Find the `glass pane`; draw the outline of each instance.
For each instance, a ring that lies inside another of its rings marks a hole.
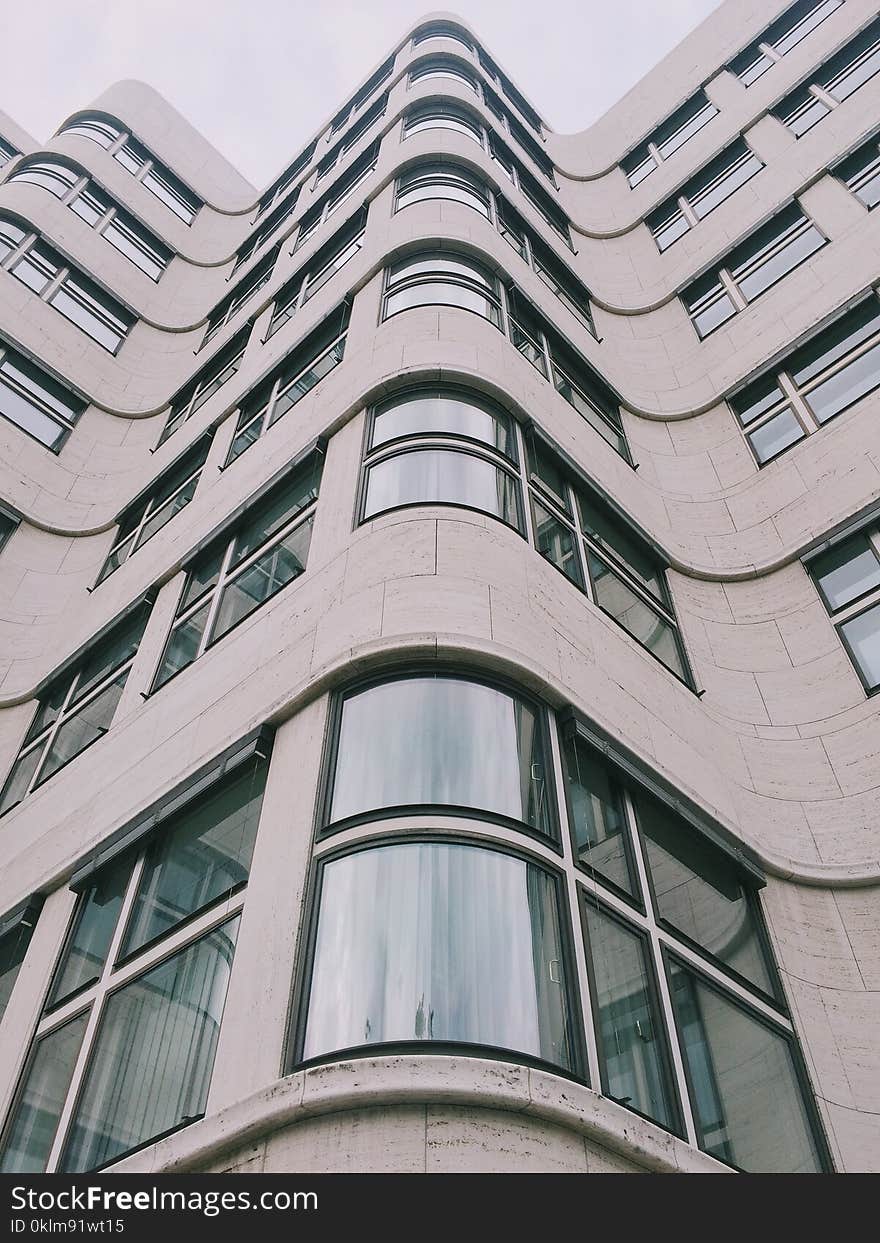
[[[47,1003],[47,1008],[54,1006],[82,988],[96,981],[102,973],[121,907],[132,865],[131,857],[127,857],[101,870],[90,885],[80,896],[72,932],[63,952]]]
[[[0,1022],[2,1022],[17,976],[29,944],[35,921],[35,915],[29,914],[0,939]]]
[[[451,450],[419,450],[405,452],[381,462],[370,468],[367,475],[367,491],[364,518],[404,505],[441,503],[471,507],[499,518],[514,527],[519,527],[518,483],[511,476],[488,461],[468,454]]]
[[[790,1043],[676,962],[670,964],[671,988],[690,1081],[691,1096],[702,1146],[706,1151],[749,1172],[819,1172],[822,1168],[795,1070]]]
[[[855,661],[868,687],[872,690],[880,686],[880,604],[841,626],[841,630],[852,653]]]
[[[0,1173],[42,1173],[46,1166],[89,1016],[87,1011],[36,1043],[22,1089],[11,1116],[0,1162]]]
[[[262,604],[299,576],[305,570],[313,523],[311,516],[303,522],[279,542],[268,549],[255,561],[224,587],[210,642],[215,642]]]
[[[661,602],[665,602],[666,598],[664,573],[649,549],[641,544],[637,535],[626,528],[622,520],[581,488],[577,494],[582,528],[584,532],[613,551],[637,580]]]
[[[157,689],[176,673],[196,659],[211,605],[210,601],[199,609],[188,619],[176,625],[169,638],[164,655],[153,685],[153,690]]]
[[[113,353],[123,340],[130,325],[123,322],[109,305],[101,305],[74,281],[72,277],[67,277],[57,291],[49,299],[51,305],[98,343]]]
[[[152,239],[138,230],[129,222],[124,223],[117,214],[101,235],[122,254],[134,263],[154,281],[159,279],[168,261],[169,256],[159,251]]]
[[[60,726],[55,736],[40,774],[38,784],[46,780],[65,764],[106,733],[109,729],[127,677],[127,670],[104,690],[82,706]]]
[[[817,584],[829,608],[833,611],[841,608],[880,585],[880,559],[864,534],[858,534],[842,542],[810,563],[809,570]]]
[[[524,822],[544,834],[553,834],[549,757],[545,756],[542,716],[527,703],[495,687],[452,677],[417,676],[388,682],[351,695],[344,700],[329,821],[382,808],[435,805],[480,809]]]
[[[0,814],[4,813],[19,803],[26,795],[38,764],[43,754],[44,742],[37,747],[18,758],[9,773],[0,796]]]
[[[820,423],[825,422],[880,386],[880,343],[878,343],[834,375],[820,384],[807,394],[806,401]]]
[[[861,86],[880,71],[880,41],[877,41],[872,51],[854,60],[852,67],[842,72],[832,81],[827,84],[827,88],[834,98],[840,101],[845,100]]]
[[[396,398],[376,411],[372,432],[372,446],[376,447],[397,438],[432,432],[463,436],[483,442],[515,460],[515,448],[510,417],[502,411],[470,394],[439,390],[411,392]]]
[[[37,294],[41,294],[60,270],[58,264],[51,259],[48,254],[44,254],[38,244],[34,244],[14,265],[10,270],[15,277]]]
[[[656,1004],[650,968],[646,960],[646,944],[642,937],[605,914],[586,896],[582,900],[591,960],[602,1068],[602,1084],[604,1092],[618,1102],[651,1118],[670,1129],[677,1130],[677,1110],[669,1072],[669,1055],[663,1021]]]
[[[66,435],[67,427],[57,422],[26,396],[4,382],[4,378],[0,375],[0,414],[50,448],[55,448]],[[74,416],[72,410],[68,417]]]
[[[95,226],[102,218],[111,206],[111,201],[93,187],[81,191],[69,204],[70,209],[91,227]]]
[[[612,570],[590,552],[588,552],[589,567],[596,603],[664,664],[681,678],[687,680],[674,629],[646,603]]]
[[[188,504],[195,493],[199,476],[192,479],[171,498],[155,509],[142,527],[138,541],[138,548],[146,542],[174,517],[177,512]]]
[[[437,200],[459,202],[475,209],[488,219],[490,214],[487,191],[480,186],[472,186],[459,180],[443,179],[439,176],[435,179],[424,178],[415,183],[404,186],[402,178],[397,199],[397,209],[419,202]]]
[[[577,538],[571,529],[560,521],[555,516],[536,500],[532,498],[533,519],[536,547],[540,554],[554,565],[578,586],[583,587],[583,579],[577,547]]]
[[[128,619],[112,631],[94,647],[82,664],[73,697],[73,703],[80,699],[103,679],[130,659],[137,650],[146,625],[148,609],[141,608],[132,612]]]
[[[719,284],[713,297],[703,302],[698,306],[689,303],[688,309],[697,332],[701,338],[706,336],[730,318],[736,313],[736,309],[729,295]]]
[[[238,928],[237,917],[111,995],[106,1005],[60,1166],[66,1173],[93,1169],[148,1140],[201,1115],[205,1108]]]
[[[826,240],[814,225],[810,225],[806,230],[801,231],[770,257],[762,261],[758,267],[748,275],[739,277],[735,269],[732,274],[744,296],[749,302],[778,281],[823,246]]]
[[[177,924],[247,882],[265,783],[265,766],[250,762],[233,779],[196,800],[162,829],[149,847],[122,950],[125,956],[174,928]]]
[[[702,219],[728,198],[764,166],[755,154],[749,153],[745,158],[738,156],[725,173],[719,174],[705,190],[696,195],[689,195],[689,200],[698,219]]]
[[[266,502],[262,502],[237,537],[232,564],[237,565],[291,521],[317,497],[321,463],[310,460],[304,468],[296,473],[279,492],[273,494]]]
[[[748,894],[737,869],[725,856],[669,810],[640,794],[636,800],[638,820],[644,836],[647,859],[659,916],[708,952],[770,995],[774,990]]]
[[[764,464],[788,447],[802,439],[806,434],[791,409],[785,409],[753,432],[748,437],[759,463]]]
[[[802,387],[880,331],[880,303],[875,296],[871,296],[841,317],[794,353],[787,362],[787,368],[796,384]]]
[[[746,426],[784,400],[784,394],[778,384],[774,375],[754,382],[730,399],[729,403],[743,425]]]
[[[683,235],[690,230],[691,226],[688,220],[680,210],[676,210],[671,216],[666,217],[663,221],[650,226],[659,250],[664,251]]]
[[[436,306],[455,307],[473,312],[497,325],[500,321],[499,311],[493,299],[476,289],[466,285],[436,280],[425,280],[386,295],[385,318],[407,309]]]
[[[564,755],[567,785],[577,860],[633,897],[637,892],[629,855],[629,831],[626,824],[621,788],[608,767],[588,745],[575,735],[564,744]]]
[[[327,864],[323,871],[320,912],[304,1056],[308,1058],[342,1048],[393,1041],[450,1041],[515,1050],[573,1070],[575,1066],[555,882],[544,870],[496,851],[458,845],[408,843],[359,852]]]

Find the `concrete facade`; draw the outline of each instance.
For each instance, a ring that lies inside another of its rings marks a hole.
[[[189,228],[95,141],[63,130],[41,146],[0,115],[0,135],[24,153],[2,170],[0,209],[27,224],[137,316],[124,344],[113,356],[7,272],[0,272],[0,336],[88,401],[58,454],[0,418],[0,500],[21,520],[0,554],[0,768],[11,769],[45,687],[146,592],[153,605],[109,731],[0,818],[0,914],[38,893],[46,898],[0,1025],[0,1109],[11,1109],[76,902],[69,879],[86,855],[250,731],[269,723],[276,732],[247,890],[224,908],[242,915],[203,1118],[114,1163],[122,1170],[723,1171],[730,1166],[699,1149],[692,1119],[680,1138],[601,1093],[587,995],[574,1019],[587,1030],[589,1086],[501,1052],[365,1048],[359,1056],[297,1067],[294,1035],[310,935],[310,874],[331,696],[355,679],[411,664],[505,678],[557,713],[572,707],[652,776],[680,793],[763,870],[762,910],[833,1169],[880,1171],[880,720],[802,559],[855,520],[875,514],[880,494],[879,392],[872,391],[760,469],[727,399],[880,280],[880,221],[829,170],[880,125],[880,73],[797,140],[771,110],[877,15],[868,0],[847,0],[748,88],[723,66],[789,6],[729,0],[587,132],[536,139],[556,167],[555,190],[509,132],[502,140],[571,220],[572,251],[473,139],[441,128],[402,137],[402,118],[420,101],[458,101],[497,134],[497,118],[465,84],[450,78],[409,82],[409,69],[429,55],[451,56],[486,81],[474,52],[445,37],[395,47],[385,112],[316,187],[315,166],[350,127],[320,131],[293,214],[232,280],[233,257],[260,217],[257,192],[146,84],[119,82],[88,107],[129,132],[204,202]],[[467,385],[537,427],[660,548],[694,686],[676,677],[509,526],[475,509],[424,503],[357,521],[368,408],[408,383]],[[169,683],[151,693],[189,560],[316,439],[326,448],[306,570]],[[618,394],[635,471],[488,320],[453,306],[420,306],[382,321],[385,267],[420,248],[473,256],[517,288]],[[698,340],[678,293],[795,196],[828,243],[704,340]],[[427,200],[395,212],[396,177],[432,157],[465,166],[514,205],[528,227],[591,290],[594,338],[487,220],[463,202]],[[352,307],[343,360],[228,468],[240,402],[347,296]],[[174,254],[154,283],[51,193],[14,175],[34,156],[71,160]],[[661,255],[643,218],[741,134],[766,167]],[[214,437],[192,501],[96,587],[121,511],[210,429]],[[370,204],[362,248],[290,320],[267,338],[275,295],[361,203]],[[633,190],[618,161],[701,86],[718,114]],[[246,324],[253,324],[239,370],[157,448],[173,395]],[[390,815],[384,830],[400,839],[424,829],[521,847],[554,869],[560,854],[509,827],[455,816]],[[300,219],[381,135],[377,165],[342,208],[292,254]],[[272,275],[201,352],[206,320],[220,299],[282,238]],[[378,836],[374,823],[348,826],[332,845]],[[590,991],[580,941],[571,957],[581,994]],[[573,894],[576,875],[563,832],[564,879]]]

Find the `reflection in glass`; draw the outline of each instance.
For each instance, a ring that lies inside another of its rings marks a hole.
[[[173,929],[176,925],[246,883],[255,840],[265,780],[265,769],[248,763],[242,772],[184,809],[172,823],[163,828],[148,849],[122,951],[126,955]]]
[[[22,919],[0,938],[0,1022],[2,1022],[19,970],[27,950],[33,930],[35,916],[29,913],[27,917]]]
[[[669,1072],[669,1058],[663,1022],[654,999],[644,939],[601,911],[594,902],[584,898],[583,907],[593,971],[602,1066],[603,1090],[612,1098],[671,1129],[677,1129],[677,1112]]]
[[[830,609],[838,610],[880,585],[880,558],[864,534],[857,534],[839,544],[810,563],[810,571],[817,583]]]
[[[596,603],[609,614],[643,646],[679,677],[686,681],[686,675],[675,633],[672,627],[631,589],[618,575],[590,551],[588,555],[590,572]]]
[[[572,581],[582,588],[583,581],[575,536],[569,527],[562,523],[548,510],[533,497],[532,502],[536,547],[539,553],[565,574]]]
[[[422,805],[439,805],[481,809],[523,821],[544,834],[553,833],[548,768],[541,715],[526,702],[498,688],[454,677],[425,675],[393,680],[355,693],[344,699],[330,817],[331,822],[374,809]]]
[[[801,425],[790,409],[785,409],[753,432],[748,437],[759,463],[764,464],[788,447],[803,438],[805,433]]]
[[[506,472],[483,458],[452,450],[410,450],[382,461],[368,468],[364,518],[404,505],[442,503],[471,507],[499,518],[518,529],[520,525],[517,481]]]
[[[325,864],[304,1055],[306,1059],[347,1047],[393,1041],[434,1040],[486,1045],[534,1056],[571,1070],[575,1068],[563,958],[556,882],[546,870],[499,852],[465,845],[406,843],[357,852]]]
[[[206,1104],[238,926],[238,916],[112,994],[106,1005],[59,1169],[72,1173],[91,1169],[203,1113]]]
[[[636,893],[629,856],[628,837],[622,790],[607,766],[595,752],[576,735],[565,742],[564,757],[577,860],[588,868],[632,896]]]
[[[774,991],[752,909],[746,890],[734,865],[696,831],[658,803],[644,796],[637,798],[638,820],[645,838],[646,853],[659,915],[672,926],[771,996]]]
[[[76,1017],[37,1042],[4,1140],[0,1173],[40,1173],[45,1170],[88,1019],[87,1012]]]
[[[418,390],[395,397],[376,411],[373,424],[371,446],[376,447],[398,438],[430,433],[462,436],[485,443],[510,458],[515,458],[515,445],[509,415],[474,394],[445,390]]]
[[[71,935],[64,951],[47,1005],[54,1006],[75,992],[98,979],[101,975],[116,925],[131,868],[131,859],[122,859],[114,865],[103,868],[80,897],[78,911]]]
[[[681,1033],[701,1147],[708,1152],[749,1172],[809,1173],[822,1170],[799,1085],[789,1041],[739,1007],[674,960],[670,966],[672,996]]]
[[[864,613],[841,626],[841,630],[853,654],[854,659],[868,687],[873,690],[880,685],[880,605],[876,605]]]
[[[267,600],[300,575],[305,568],[313,523],[310,517],[298,526],[283,539],[269,549],[223,588],[220,604],[211,639],[215,642]]]

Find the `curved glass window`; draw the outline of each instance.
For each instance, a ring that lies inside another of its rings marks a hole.
[[[405,138],[413,134],[440,129],[450,130],[472,138],[482,145],[482,128],[477,120],[464,109],[451,104],[433,102],[416,107],[408,113],[405,119],[403,134]]]
[[[425,306],[450,306],[475,312],[500,328],[502,322],[497,281],[493,274],[477,262],[462,256],[439,252],[425,255],[421,253],[400,261],[387,269],[383,318],[387,319],[400,311]]]
[[[486,459],[452,449],[407,450],[368,467],[364,515],[366,519],[388,510],[414,504],[450,504],[473,508],[497,517],[519,530],[521,526],[518,483],[512,476]]]
[[[90,139],[105,149],[109,149],[122,135],[122,131],[111,122],[94,118],[89,118],[71,123],[63,127],[60,133],[72,134]]]
[[[60,199],[79,181],[81,175],[68,166],[52,161],[38,161],[20,165],[8,178],[9,182],[18,181],[40,186]]]
[[[479,93],[479,86],[477,78],[467,68],[451,58],[437,57],[420,62],[412,68],[409,75],[409,86],[436,78],[452,79],[462,83],[475,93]]]
[[[463,390],[426,388],[400,393],[374,410],[370,439],[371,450],[399,438],[436,434],[461,437],[486,444],[516,462],[515,440],[510,416],[494,403]]]
[[[342,702],[336,762],[328,818],[330,823],[383,809],[423,806],[470,808],[516,820],[547,836],[555,835],[555,819],[552,808],[550,766],[543,713],[529,701],[498,687],[454,676],[425,674],[398,678],[351,693]]]
[[[420,202],[436,200],[459,202],[472,207],[487,219],[491,217],[490,197],[488,188],[475,174],[457,165],[422,165],[403,173],[398,177],[395,210]]]
[[[418,30],[413,37],[413,47],[434,38],[442,38],[456,41],[471,52],[473,48],[472,43],[463,30],[447,22],[435,22]]]
[[[444,1041],[509,1049],[574,1071],[576,1063],[566,980],[557,882],[551,872],[517,857],[471,845],[414,842],[376,847],[332,860],[324,865],[304,1056],[311,1058],[344,1048],[398,1041]]]

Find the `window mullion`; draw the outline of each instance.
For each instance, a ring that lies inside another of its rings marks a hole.
[[[589,568],[589,560],[586,549],[586,544],[581,528],[576,490],[570,482],[566,481],[564,485],[565,489],[565,499],[567,500],[571,516],[568,520],[571,524],[571,529],[574,537],[573,542],[577,550],[584,590],[591,602],[596,604],[595,594]]]
[[[809,409],[800,390],[787,372],[781,370],[777,375],[777,380],[779,387],[788,399],[790,407],[807,434],[817,431],[820,426]]]
[[[51,299],[58,291],[70,275],[70,270],[69,266],[61,266],[53,279],[47,285],[39,296],[40,300],[48,303]]]
[[[837,108],[840,102],[822,86],[816,83],[811,83],[808,88],[809,92],[821,102],[831,109]]]
[[[206,621],[198,646],[195,659],[201,657],[209,644],[211,635],[227,580],[229,568],[237,537],[233,534],[226,548],[212,599],[210,604]]]
[[[718,270],[718,275],[719,281],[722,285],[734,304],[736,311],[742,311],[746,309],[748,304],[731,275],[728,269],[723,267]]]
[[[662,163],[664,158],[661,153],[658,147],[655,143],[648,141],[647,148],[650,154],[657,164]]]
[[[693,209],[690,203],[686,197],[683,195],[677,198],[679,209],[692,228],[699,223],[699,219]]]

